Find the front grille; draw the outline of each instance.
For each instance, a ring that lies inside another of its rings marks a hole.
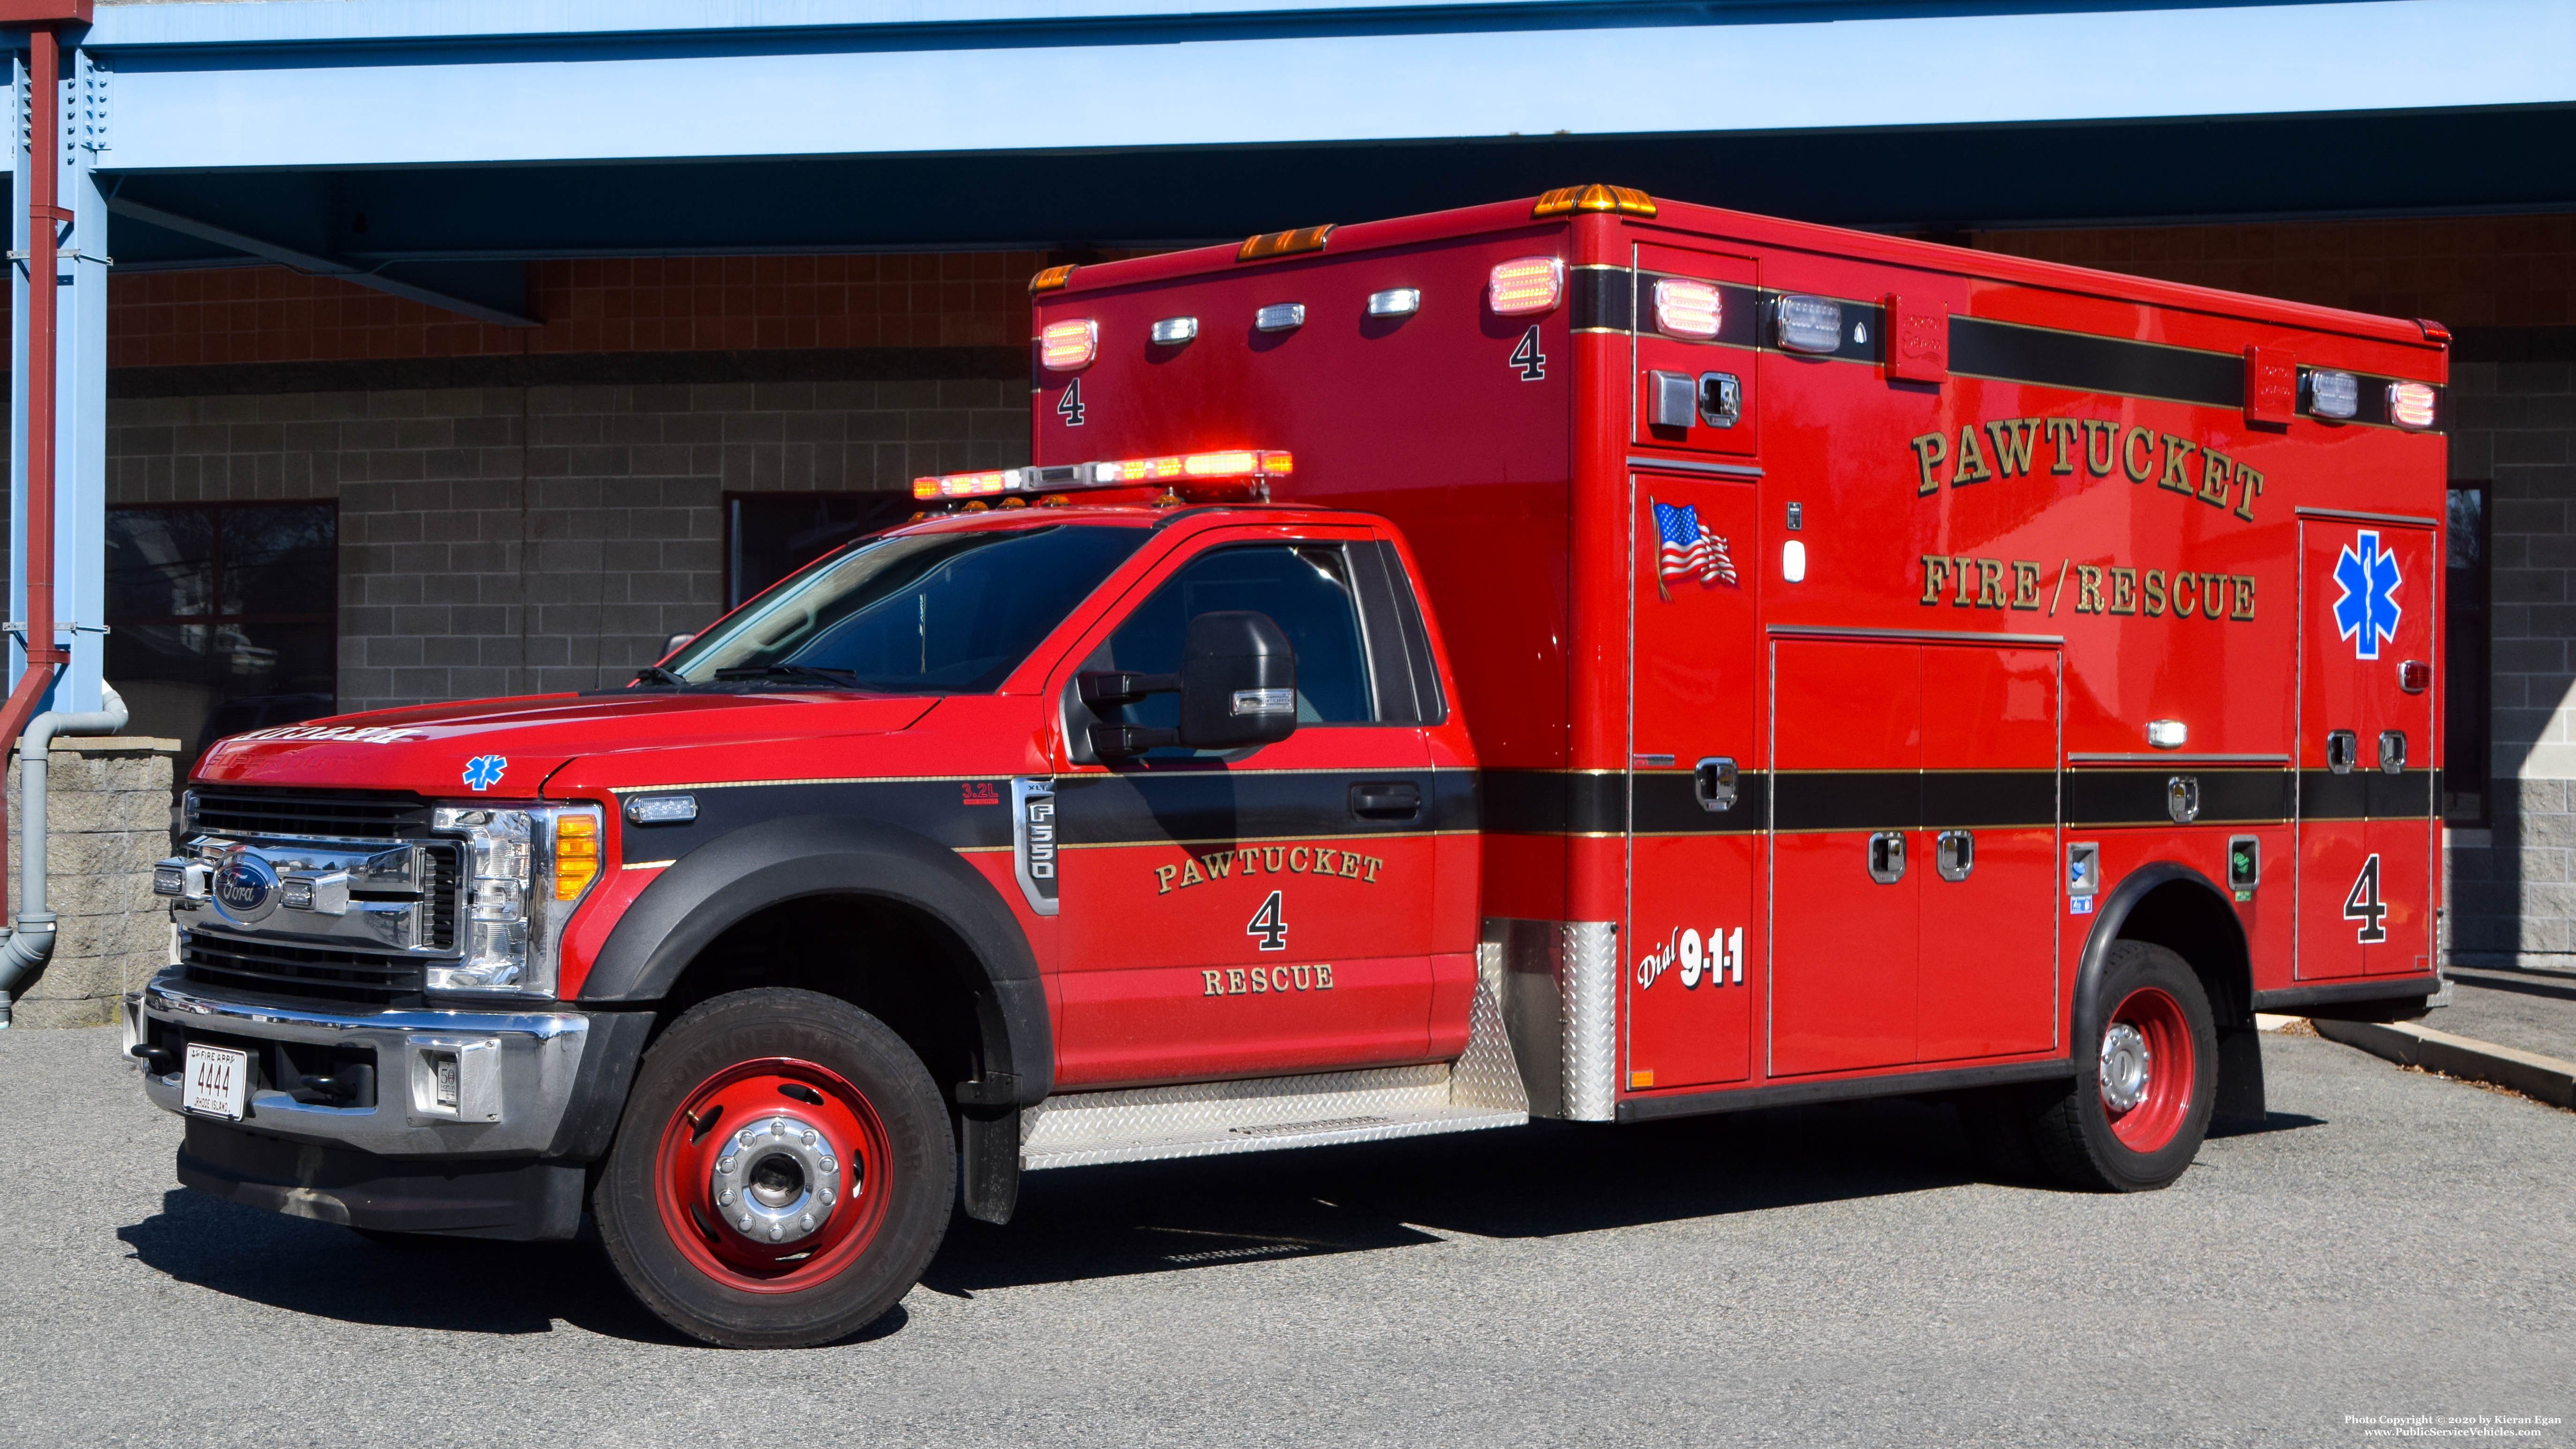
[[[224,836],[312,840],[400,840],[421,838],[430,832],[431,808],[417,797],[403,792],[225,787],[207,787],[194,791],[193,832]]]
[[[425,983],[425,967],[419,960],[398,955],[329,947],[317,948],[247,940],[195,931],[185,933],[180,965],[186,979],[200,984],[281,997],[382,1006],[420,1005]]]
[[[426,882],[425,945],[431,949],[448,950],[456,946],[459,899],[460,849],[430,847],[423,852],[428,858],[428,878]]]

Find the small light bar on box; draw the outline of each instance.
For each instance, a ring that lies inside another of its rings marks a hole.
[[[1046,324],[1040,336],[1041,362],[1046,369],[1061,371],[1079,368],[1091,362],[1097,352],[1098,325],[1094,319],[1073,319]]]
[[[1149,330],[1150,341],[1159,345],[1173,345],[1185,343],[1195,338],[1198,333],[1198,319],[1194,316],[1176,316],[1155,321]]]
[[[1387,289],[1371,293],[1367,300],[1366,313],[1373,317],[1413,315],[1420,310],[1421,294],[1418,288],[1403,287]]]
[[[2386,395],[2389,416],[2396,425],[2406,430],[2423,430],[2433,426],[2437,417],[2437,394],[2432,386],[2423,382],[2402,381],[2389,384]]]
[[[999,494],[1036,494],[1078,489],[1186,481],[1263,480],[1288,476],[1293,470],[1292,454],[1284,450],[1229,449],[1181,455],[919,477],[913,481],[914,497],[925,500],[972,500]]]
[[[1839,348],[1841,336],[1841,312],[1839,303],[1829,298],[1799,295],[1783,295],[1775,307],[1776,345],[1783,350],[1815,354],[1831,354]]]
[[[1564,262],[1554,255],[1518,258],[1497,264],[1490,270],[1487,297],[1489,307],[1498,315],[1511,316],[1543,313],[1554,309],[1561,300],[1564,282]]]
[[[1657,328],[1668,335],[1696,339],[1712,339],[1719,333],[1722,317],[1722,301],[1717,285],[1704,281],[1669,277],[1656,280],[1653,293],[1654,312]]]
[[[2320,418],[2349,419],[2356,415],[2359,395],[2358,378],[2350,372],[2319,369],[2308,373],[2311,412]]]
[[[1241,263],[1324,249],[1334,228],[1332,224],[1316,226],[1256,235],[1248,238],[1239,247],[1236,260]]]
[[[1076,266],[1072,264],[1066,264],[1046,268],[1036,273],[1028,284],[1028,289],[1031,294],[1045,291],[1062,289],[1067,286]]]

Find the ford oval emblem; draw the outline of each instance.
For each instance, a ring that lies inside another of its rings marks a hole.
[[[236,850],[215,875],[212,889],[215,899],[227,915],[246,921],[262,918],[274,908],[280,878],[272,866],[260,856]]]

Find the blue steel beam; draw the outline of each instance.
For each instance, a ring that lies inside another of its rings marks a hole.
[[[423,0],[270,0],[269,4],[117,6],[104,10],[88,45],[113,57],[118,79],[112,165],[118,172],[1293,145],[1550,135],[1602,136],[2317,113],[2576,102],[2576,8],[2558,0],[2368,0],[2364,3],[2040,9],[2014,6],[1505,6],[1463,0],[1402,8],[1123,4],[1108,11],[994,0],[927,13],[917,5],[772,1],[703,7],[710,25],[683,27],[677,4],[566,0],[506,6]]]

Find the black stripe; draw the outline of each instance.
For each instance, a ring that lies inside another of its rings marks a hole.
[[[1675,273],[1587,268],[1577,270],[1571,290],[1571,325],[1577,329],[1632,331],[1672,340],[1776,352],[1772,314],[1782,294],[1776,290],[1718,282],[1721,304],[1720,329],[1713,339],[1671,339],[1653,327],[1651,299],[1655,282]],[[1884,309],[1875,304],[1836,299],[1843,315],[1835,352],[1782,354],[1873,363],[1883,360]]]
[[[2173,823],[2168,805],[2169,783],[2179,775],[2197,780],[2200,808],[2194,824],[2286,822],[2292,815],[2292,776],[2288,770],[2177,766],[2160,768],[2077,769],[2067,772],[2067,823],[2070,828]]]
[[[690,790],[686,785],[628,794],[689,794],[699,811],[693,821],[682,824],[622,826],[621,854],[628,861],[676,859],[730,831],[779,819],[811,815],[877,820],[897,825],[951,849],[1007,847],[1012,843],[1008,778],[998,777],[988,781],[879,781],[759,785]],[[966,805],[970,794],[994,803]]]
[[[1986,319],[1952,316],[1950,323],[1950,367],[1953,372],[2088,392],[2170,399],[2216,407],[2242,408],[2245,364],[2240,355],[2202,352],[2129,340],[2007,324]]]
[[[2326,770],[2303,770],[2299,776],[2302,818],[2310,820],[2429,820],[2437,792],[2434,770],[2410,769],[2394,776],[2373,768],[2339,774]]]
[[[2403,381],[2420,381],[2372,374],[2356,374],[2358,390],[2355,415],[2348,419],[2323,419],[2328,422],[2346,422],[2392,427],[2396,426],[2389,409],[2387,392],[2391,384]],[[2298,372],[2296,414],[2314,419],[2312,376],[2318,369],[2299,367]],[[2434,427],[2424,431],[2447,432],[2452,424],[2447,386],[2433,385],[2436,403]]]
[[[1914,829],[1922,817],[1923,777],[1919,771],[1848,771],[1844,772],[1781,772],[1773,778],[1776,828],[1786,831]]]
[[[1059,776],[1056,781],[1059,820],[1067,845],[1168,841],[1225,841],[1422,833],[1442,806],[1438,776],[1430,770],[1359,770],[1270,775],[1201,768],[1122,770],[1112,774]],[[1423,814],[1408,820],[1364,820],[1351,813],[1349,791],[1361,781],[1409,781],[1423,791]]]
[[[1923,800],[1920,827],[1926,829],[2054,826],[2058,811],[2058,775],[2054,770],[2025,771],[1927,772],[1923,777]]]
[[[1724,834],[1756,832],[1766,827],[1769,796],[1766,777],[1762,772],[1740,771],[1735,806],[1725,811],[1709,811],[1700,807],[1691,771],[1647,770],[1632,774],[1635,829],[1641,834]]]
[[[1616,773],[1600,774],[1566,771],[1495,769],[1478,772],[1485,830],[1500,833],[1545,834],[1584,834],[1623,833],[1626,829],[1626,776]]]

